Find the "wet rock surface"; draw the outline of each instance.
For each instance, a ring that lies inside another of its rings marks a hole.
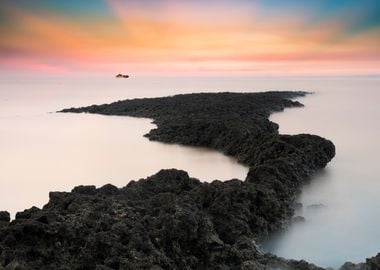
[[[68,192],[51,192],[49,203],[41,209],[34,207],[17,214],[15,220],[0,227],[0,268],[11,269],[322,269],[303,261],[286,260],[262,252],[257,244],[270,233],[281,230],[287,226],[294,212],[295,198],[303,185],[318,170],[324,167],[335,156],[335,148],[331,142],[316,135],[303,134],[290,136],[278,134],[278,125],[268,120],[270,113],[289,107],[303,106],[298,102],[289,99],[306,94],[302,92],[240,93],[197,94],[181,95],[163,98],[126,100],[104,105],[67,109],[62,112],[84,112],[111,115],[124,115],[153,118],[157,126],[146,135],[151,140],[212,148],[234,157],[251,168],[244,181],[235,179],[223,182],[217,180],[211,183],[203,183],[180,170],[163,170],[148,178],[132,182],[120,189],[109,184],[97,189],[93,186],[79,186]]]

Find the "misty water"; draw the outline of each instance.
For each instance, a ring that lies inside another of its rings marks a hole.
[[[332,140],[337,148],[337,155],[324,171],[315,176],[304,188],[299,200],[304,206],[297,214],[306,218],[306,223],[293,225],[281,235],[272,236],[265,245],[266,250],[287,258],[304,259],[321,266],[338,267],[347,260],[358,262],[380,251],[380,180],[377,174],[380,131],[379,123],[380,109],[378,105],[380,80],[375,78],[358,79],[350,78],[302,78],[190,77],[140,77],[117,80],[113,76],[83,77],[23,77],[0,77],[0,209],[7,209],[14,213],[34,205],[41,206],[48,201],[48,192],[52,190],[69,190],[78,184],[92,184],[99,186],[108,183],[123,187],[130,180],[148,176],[163,168],[175,168],[187,170],[191,176],[207,181],[218,179],[245,178],[247,168],[239,164],[233,159],[211,150],[152,142],[141,136],[154,127],[149,119],[81,114],[65,114],[49,113],[66,107],[105,103],[128,98],[166,96],[180,93],[225,91],[248,92],[275,90],[306,90],[316,93],[298,100],[305,104],[304,108],[288,109],[284,112],[272,114],[271,120],[280,124],[280,132],[289,134],[304,133],[316,134]],[[307,206],[321,203],[325,207],[313,208]]]
[[[268,250],[286,258],[305,259],[320,266],[338,268],[346,261],[359,262],[380,252],[380,178],[379,174],[380,132],[380,108],[378,104],[380,97],[380,80],[352,80],[332,80],[321,82],[314,80],[308,83],[311,89],[317,93],[298,100],[306,106],[303,108],[289,109],[282,113],[273,114],[271,120],[280,124],[280,132],[289,134],[306,133],[318,134],[330,139],[334,142],[337,152],[336,156],[326,169],[314,178],[311,183],[305,186],[299,200],[304,206],[295,214],[306,218],[306,223],[295,223],[284,233],[275,237],[267,243]],[[312,207],[312,205],[320,205],[323,207]]]
[[[173,88],[166,84],[156,85],[163,80],[150,80],[151,84],[145,85],[146,78],[139,81],[127,80],[116,80],[112,76],[108,78],[89,78],[67,77],[43,78],[1,78],[0,84],[0,210],[8,210],[14,216],[17,211],[21,211],[34,205],[41,207],[47,202],[49,191],[70,191],[75,185],[92,185],[101,186],[110,182],[119,187],[125,186],[129,181],[147,177],[163,169],[174,168],[186,170],[190,175],[203,181],[224,180],[235,178],[244,179],[249,169],[233,159],[213,150],[152,142],[142,136],[155,127],[149,119],[127,117],[84,114],[66,114],[53,112],[68,107],[108,102],[128,98],[174,94]]]

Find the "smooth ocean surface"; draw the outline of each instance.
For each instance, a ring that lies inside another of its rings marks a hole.
[[[309,185],[305,186],[299,200],[304,206],[296,214],[306,218],[305,224],[296,223],[292,226],[282,235],[274,237],[273,242],[268,242],[269,250],[279,255],[287,258],[304,259],[320,266],[338,268],[346,261],[360,262],[369,257],[375,256],[380,250],[380,178],[379,174],[380,132],[380,108],[379,104],[380,94],[380,80],[360,80],[333,80],[320,82],[312,80],[309,84],[311,89],[317,93],[298,100],[306,106],[304,108],[288,109],[283,113],[272,114],[271,120],[280,124],[280,132],[289,134],[306,133],[318,134],[332,140],[336,147],[336,156],[328,166],[326,170],[317,175]],[[319,204],[323,207],[312,207]]]
[[[130,180],[148,176],[163,168],[175,168],[187,170],[190,175],[205,181],[216,179],[246,178],[247,169],[232,159],[210,150],[151,142],[141,136],[153,127],[149,119],[81,114],[63,114],[49,113],[66,107],[105,103],[128,98],[166,96],[180,93],[222,91],[251,92],[274,90],[307,90],[315,93],[299,100],[305,104],[304,108],[288,109],[284,112],[273,114],[271,120],[280,124],[280,132],[289,134],[304,133],[316,134],[332,140],[337,147],[337,155],[324,171],[305,187],[299,200],[305,206],[297,214],[306,217],[305,224],[295,224],[281,235],[272,237],[266,244],[266,249],[286,258],[304,259],[321,266],[338,267],[347,260],[358,262],[380,251],[380,178],[378,173],[380,145],[380,108],[378,104],[380,97],[380,80],[375,78],[302,78],[190,77],[142,77],[116,80],[112,75],[99,77],[64,77],[36,78],[0,77],[0,209],[7,209],[13,213],[33,205],[42,206],[48,200],[48,192],[54,190],[69,190],[78,184],[94,184],[98,186],[108,183],[123,187]],[[317,209],[307,207],[313,204],[325,205]]]
[[[190,175],[203,181],[224,180],[235,178],[244,179],[248,171],[247,167],[237,163],[237,161],[218,152],[207,149],[152,142],[142,136],[155,127],[149,119],[127,117],[84,114],[66,114],[53,112],[67,107],[88,105],[115,101],[121,99],[174,94],[176,89],[168,82],[159,78],[132,80],[116,79],[111,76],[102,78],[56,77],[48,78],[0,78],[0,210],[8,210],[14,216],[17,211],[21,211],[34,205],[41,207],[47,202],[49,191],[70,191],[75,185],[92,185],[101,186],[110,182],[119,187],[125,186],[132,179],[136,180],[157,173],[160,169],[173,168],[186,170]]]

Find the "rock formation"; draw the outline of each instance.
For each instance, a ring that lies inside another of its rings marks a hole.
[[[270,113],[282,110],[287,107],[303,106],[298,102],[289,99],[306,94],[302,92],[267,92],[263,93],[211,93],[180,95],[162,98],[126,100],[103,105],[66,109],[61,112],[83,112],[110,115],[124,115],[152,118],[157,126],[146,135],[149,139],[163,142],[208,147],[234,157],[251,168],[245,180],[234,179],[222,182],[203,183],[180,170],[163,170],[148,178],[130,182],[121,189],[109,184],[97,189],[93,186],[78,186],[70,192],[51,192],[49,203],[40,209],[34,207],[17,214],[15,220],[10,222],[0,214],[0,220],[6,225],[0,225],[0,265],[6,269],[296,269],[322,269],[303,261],[286,260],[262,252],[258,243],[270,233],[281,230],[287,226],[294,212],[295,198],[303,185],[318,170],[324,167],[336,155],[333,143],[316,135],[303,134],[297,135],[278,135],[278,125],[268,120]]]

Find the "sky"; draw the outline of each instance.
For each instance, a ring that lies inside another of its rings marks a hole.
[[[0,0],[0,72],[74,73],[87,72],[97,72],[139,74],[208,74],[263,76],[297,76],[308,75],[323,76],[380,75],[380,0],[374,0],[190,0],[93,0],[89,1],[65,0]]]

